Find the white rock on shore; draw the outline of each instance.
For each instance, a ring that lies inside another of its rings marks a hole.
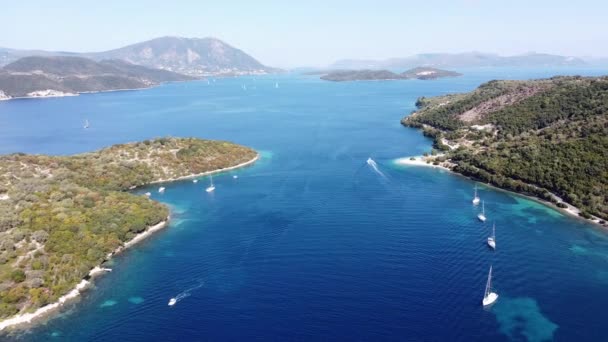
[[[6,95],[4,92],[5,91],[0,90],[0,101],[4,100],[8,100],[11,99],[11,96]]]
[[[57,97],[72,96],[76,96],[79,94],[72,93],[68,93],[56,90],[51,89],[48,89],[44,90],[40,90],[28,93],[26,97]]]

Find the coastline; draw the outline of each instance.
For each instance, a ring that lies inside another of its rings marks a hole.
[[[31,313],[25,313],[16,315],[1,321],[0,322],[0,331],[13,326],[32,323],[33,320],[42,318],[47,315],[61,308],[67,302],[76,298],[90,286],[93,278],[112,270],[102,268],[100,264],[91,269],[85,278],[66,294],[62,296],[55,302],[44,306]],[[169,215],[166,219],[152,226],[148,226],[145,230],[139,233],[133,238],[117,248],[113,252],[109,253],[104,262],[108,260],[114,255],[118,254],[124,250],[142,241],[153,233],[166,227],[170,217]]]
[[[76,298],[91,285],[92,279],[110,270],[102,268],[100,264],[91,269],[87,275],[70,291],[62,296],[55,302],[46,305],[33,312],[18,314],[0,321],[0,332],[8,328],[26,324],[30,324],[35,320],[40,319],[58,310],[67,302]],[[148,227],[143,231],[135,235],[131,240],[127,241],[108,254],[102,263],[107,261],[116,255],[144,240],[154,233],[166,227],[170,219],[170,215],[168,217],[156,224]],[[204,173],[188,175],[169,179],[153,181],[144,185],[148,185],[166,182],[170,182],[232,170],[252,164],[259,159],[259,152],[253,159],[234,166],[224,168],[205,172]]]
[[[160,86],[167,83],[190,82],[199,80],[197,77],[191,80],[173,81],[162,82],[145,87],[133,88],[110,89],[106,90],[84,91],[72,93],[64,93],[60,95],[31,96],[25,96],[13,97],[6,95],[8,97],[0,97],[0,101],[18,100],[19,99],[23,100],[55,98],[68,97],[80,96],[82,94],[87,94],[106,93],[113,92],[134,91],[150,89]]]
[[[192,174],[183,176],[166,179],[164,179],[153,181],[141,186],[146,186],[146,185],[177,181],[200,177],[212,174],[220,173],[247,166],[256,162],[260,157],[259,153],[256,153],[256,156],[252,159],[248,161],[229,167],[208,171],[196,174]],[[138,188],[134,187],[133,189]]]
[[[144,87],[140,88],[114,89],[109,90],[89,91],[85,91],[73,93],[67,93],[54,95],[32,96],[22,96],[16,97],[0,98],[0,100],[6,101],[15,100],[21,100],[44,99],[57,98],[68,97],[72,97],[79,96],[82,94],[87,94],[104,93],[111,92],[130,91],[143,90],[152,88],[157,87],[156,86]]]
[[[564,201],[558,196],[550,192],[553,197],[568,206],[566,208],[562,208],[551,202],[532,195],[521,193],[498,187],[489,183],[480,182],[486,186],[490,187],[496,190],[502,191],[517,195],[534,201],[538,203],[543,204],[562,213],[606,229],[608,226],[601,224],[599,219],[595,217],[590,219],[584,218],[578,214],[581,212],[580,208],[574,206]],[[405,157],[394,159],[394,163],[401,165],[406,165],[424,167],[430,167],[440,169],[451,172],[453,174],[478,182],[478,181],[472,178],[454,171],[450,167],[444,166],[445,162],[439,165],[435,165],[431,162],[428,164],[424,158],[431,159],[434,157],[413,156],[411,157]],[[410,158],[415,158],[415,160],[411,160]]]

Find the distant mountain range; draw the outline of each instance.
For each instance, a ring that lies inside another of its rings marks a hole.
[[[401,73],[395,73],[388,70],[372,70],[368,69],[358,70],[337,70],[325,72],[313,72],[307,73],[314,75],[319,74],[323,76],[319,77],[324,80],[337,82],[352,81],[379,80],[402,80],[413,79],[428,80],[446,77],[454,77],[461,76],[461,74],[456,72],[428,67],[416,67]]]
[[[106,60],[98,62],[83,57],[63,56],[34,56],[30,57],[24,57],[0,69],[0,99],[8,99],[18,97],[41,97],[74,95],[83,92],[89,92],[130,89],[146,88],[163,82],[192,80],[194,77],[180,74],[166,70],[154,69],[129,63],[121,60]]]
[[[84,57],[99,61],[110,59],[124,60],[130,63],[154,68],[167,70],[193,76],[226,75],[263,74],[280,71],[277,69],[265,66],[255,59],[241,50],[237,49],[218,39],[210,38],[162,37],[104,52],[82,53],[55,51],[29,50],[20,50],[0,48],[0,66],[8,64],[20,58],[28,56],[63,56]]]
[[[513,56],[502,56],[494,54],[471,52],[454,54],[446,53],[438,53],[420,54],[402,58],[394,58],[383,60],[369,60],[347,59],[338,61],[329,66],[329,68],[336,69],[405,69],[420,66],[451,68],[480,67],[527,67],[582,66],[588,64],[583,58],[536,53]]]

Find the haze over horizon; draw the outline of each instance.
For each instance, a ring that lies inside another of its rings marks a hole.
[[[323,66],[340,59],[382,59],[436,52],[456,53],[475,51],[505,55],[516,55],[532,51],[570,56],[608,56],[608,37],[604,34],[603,23],[608,4],[599,1],[585,0],[576,2],[539,0],[532,4],[519,0],[508,3],[490,3],[477,0],[439,1],[416,1],[405,4],[398,1],[386,0],[371,4],[363,2],[333,1],[329,4],[318,0],[312,0],[302,4],[291,4],[273,0],[262,3],[240,2],[204,4],[189,0],[172,3],[137,0],[126,3],[114,0],[84,5],[74,0],[65,0],[50,7],[39,1],[11,4],[0,11],[0,30],[13,34],[0,36],[0,46],[9,48],[83,52],[108,50],[162,36],[203,37],[215,37],[250,54],[264,64],[278,67]]]

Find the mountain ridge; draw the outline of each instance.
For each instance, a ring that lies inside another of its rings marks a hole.
[[[587,64],[584,59],[578,57],[554,55],[543,53],[531,53],[519,55],[507,56],[503,56],[496,54],[476,52],[466,52],[462,53],[425,53],[399,58],[391,58],[379,60],[363,59],[345,59],[339,60],[330,65],[330,68],[355,69],[361,69],[365,68],[374,69],[403,69],[421,66],[453,68],[474,67],[514,67],[537,66],[581,66]]]
[[[89,58],[98,61],[109,59],[118,59],[127,61],[134,64],[181,73],[192,76],[233,75],[263,74],[277,72],[281,70],[266,66],[243,51],[217,38],[212,37],[196,38],[191,38],[172,36],[164,36],[105,51],[93,52],[78,52],[31,50],[20,50],[0,47],[0,66],[6,65],[22,57],[35,56],[69,56]]]

